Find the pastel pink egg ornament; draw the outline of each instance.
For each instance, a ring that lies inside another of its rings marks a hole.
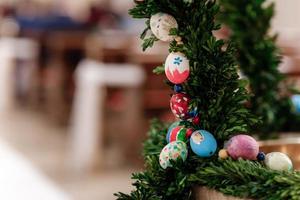
[[[242,158],[248,160],[256,160],[259,152],[259,146],[256,140],[252,137],[247,135],[244,135],[240,134],[242,135],[237,135],[231,138],[226,145],[226,148],[229,155],[231,157],[234,159]]]

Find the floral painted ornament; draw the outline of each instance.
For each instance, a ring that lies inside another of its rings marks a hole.
[[[170,106],[171,110],[176,117],[183,120],[189,118],[189,107],[190,99],[188,95],[184,93],[175,93],[171,98],[170,102]]]
[[[177,52],[173,52],[168,55],[168,56],[165,63],[165,73],[169,81],[175,84],[180,84],[184,82],[189,76],[190,72],[189,61],[183,53]]]
[[[175,141],[166,145],[162,150],[160,154],[159,159],[160,166],[164,169],[165,169],[172,166],[170,162],[170,160],[173,160],[182,159],[184,162],[187,158],[188,152],[187,147],[185,143],[181,141]]]

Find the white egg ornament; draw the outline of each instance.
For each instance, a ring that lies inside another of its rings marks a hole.
[[[170,162],[170,160],[173,160],[182,159],[184,162],[187,158],[188,152],[187,147],[185,143],[181,141],[173,141],[165,146],[161,152],[159,158],[159,162],[162,168],[165,169],[172,166]]]
[[[178,28],[178,25],[176,19],[172,16],[168,14],[164,13],[158,13],[150,17],[150,27],[153,34],[160,40],[165,42],[169,42],[173,40],[174,40],[175,37],[171,35],[170,34],[170,30],[174,28]]]
[[[268,153],[265,158],[264,162],[267,167],[273,170],[284,171],[288,171],[293,169],[293,165],[291,160],[286,154],[279,152],[271,152],[273,153]]]
[[[200,157],[209,157],[213,156],[217,148],[217,144],[216,140],[212,134],[207,131],[203,130],[197,130],[192,134],[190,138],[190,142],[191,148],[194,153]]]
[[[177,52],[173,52],[169,54],[165,62],[165,73],[169,81],[175,84],[180,84],[182,83],[189,77],[190,71],[189,61],[183,53]]]

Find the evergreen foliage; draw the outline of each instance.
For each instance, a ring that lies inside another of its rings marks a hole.
[[[222,8],[219,20],[227,25],[231,30],[231,39],[235,44],[237,48],[237,61],[243,74],[249,79],[250,89],[253,94],[251,97],[251,109],[254,114],[261,117],[263,122],[256,132],[261,133],[261,138],[269,138],[274,132],[283,131],[292,131],[299,130],[300,117],[294,114],[294,108],[288,95],[282,95],[282,93],[291,93],[293,92],[282,83],[285,77],[279,72],[278,67],[280,63],[280,49],[275,45],[276,35],[270,35],[271,20],[274,14],[274,4],[267,4],[266,0],[220,0],[220,4]],[[281,91],[283,90],[289,90],[291,91]]]
[[[258,162],[248,161],[242,160],[234,161],[230,159],[226,160],[221,160],[216,157],[209,159],[202,159],[193,154],[189,155],[188,160],[184,163],[180,160],[173,163],[173,168],[162,169],[159,164],[159,153],[166,143],[165,138],[167,126],[157,120],[153,120],[149,133],[149,137],[144,144],[145,170],[139,173],[133,174],[132,178],[134,181],[133,186],[136,188],[129,194],[120,193],[115,194],[119,200],[186,200],[193,199],[192,193],[195,186],[206,186],[217,190],[225,194],[245,198],[249,198],[267,200],[279,200],[283,199],[296,200],[300,199],[300,172],[281,172],[267,169]]]
[[[249,132],[259,121],[243,106],[248,99],[248,95],[245,89],[245,82],[238,79],[237,70],[234,57],[235,50],[230,43],[226,43],[222,40],[218,40],[213,36],[212,31],[219,29],[220,25],[215,23],[215,16],[219,12],[219,8],[215,1],[207,0],[195,0],[191,1],[175,0],[145,0],[137,5],[129,12],[134,18],[147,18],[146,28],[141,37],[144,41],[143,48],[146,49],[155,44],[156,38],[152,35],[147,33],[149,29],[149,18],[158,12],[165,12],[175,17],[178,23],[178,29],[172,30],[170,34],[182,36],[183,44],[178,45],[175,41],[170,43],[170,51],[179,51],[185,54],[190,61],[191,72],[189,78],[183,85],[184,90],[192,99],[192,104],[199,109],[201,121],[199,126],[186,121],[180,123],[195,129],[205,129],[212,133],[217,140],[219,149],[223,147],[224,143],[232,135]],[[166,143],[166,137],[168,125],[154,119],[149,132],[149,136],[144,145],[145,171],[132,175],[134,190],[129,194],[119,193],[115,194],[119,200],[184,200],[193,199],[193,187],[200,185],[209,187],[234,196],[259,198],[266,199],[267,195],[272,193],[273,197],[288,197],[287,199],[295,199],[300,192],[300,188],[293,184],[300,182],[299,173],[285,172],[283,173],[265,169],[259,162],[225,160],[219,160],[217,153],[209,158],[201,158],[194,154],[188,144],[188,159],[184,162],[180,159],[171,163],[172,167],[163,170],[159,163],[159,155]],[[159,66],[154,72],[160,74],[163,66]],[[172,89],[174,84],[166,82]],[[288,176],[292,179],[284,179]]]

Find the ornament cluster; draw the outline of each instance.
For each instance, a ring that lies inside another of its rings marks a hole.
[[[253,137],[246,135],[238,135],[233,137],[224,145],[224,149],[219,150],[219,156],[221,159],[225,159],[229,157],[230,157],[235,160],[239,159],[240,158],[247,160],[257,160],[263,162],[267,168],[274,170],[283,171],[289,171],[293,169],[293,165],[291,160],[286,154],[279,152],[272,152],[265,155],[265,153],[261,152],[259,152],[259,146],[257,142]]]
[[[176,41],[178,45],[183,44],[181,36],[170,35],[171,29],[178,29],[178,24],[175,18],[168,14],[160,12],[150,17],[150,27],[153,34],[156,38],[162,41],[166,42],[170,42],[174,40]],[[165,62],[165,74],[169,81],[175,84],[180,84],[187,80],[189,76],[190,72],[189,60],[187,58],[183,53],[179,52],[171,52],[168,56]]]
[[[204,158],[213,156],[217,149],[217,142],[214,136],[206,130],[194,130],[193,128],[184,126],[181,122],[188,121],[199,127],[200,123],[200,118],[198,112],[198,108],[193,108],[191,105],[191,99],[188,94],[184,93],[182,84],[189,79],[190,71],[190,61],[183,52],[171,52],[166,59],[165,64],[165,74],[168,80],[174,84],[174,91],[175,91],[170,100],[170,107],[173,114],[179,121],[173,123],[169,128],[166,135],[166,140],[168,144],[163,148],[160,154],[159,159],[161,167],[165,169],[172,166],[171,161],[172,160],[182,159],[184,162],[188,156],[188,144],[192,152],[198,156]],[[292,163],[288,156],[279,152],[273,152],[266,155],[262,152],[259,152],[259,146],[257,142],[253,137],[246,135],[236,135],[230,139],[218,153],[219,158],[224,159],[230,157],[235,160],[240,158],[248,160],[255,160],[262,161],[269,168],[275,170],[291,170],[293,167]],[[150,27],[154,36],[161,41],[168,42],[176,41],[177,45],[183,45],[182,37],[171,34],[173,29],[178,29],[178,24],[175,18],[168,14],[159,12],[150,17]],[[186,4],[192,2],[192,0],[186,0]],[[298,100],[294,105],[299,105]],[[299,106],[294,106],[298,109]]]

